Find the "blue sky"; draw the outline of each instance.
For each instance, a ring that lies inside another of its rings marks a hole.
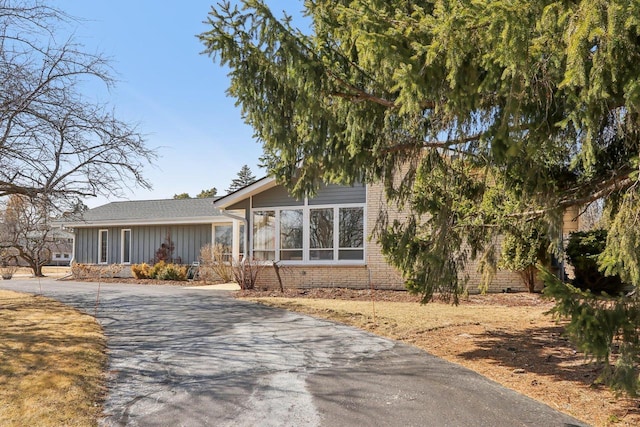
[[[75,0],[57,0],[55,5],[81,21],[74,23],[75,39],[91,52],[98,51],[110,58],[118,80],[117,86],[109,92],[89,86],[88,94],[112,105],[120,119],[139,124],[139,131],[145,135],[148,146],[158,148],[159,158],[154,166],[145,169],[145,176],[153,185],[153,191],[136,188],[126,199],[134,200],[171,198],[175,193],[187,192],[193,197],[203,189],[216,187],[222,195],[242,166],[246,163],[258,178],[267,173],[258,166],[262,146],[252,138],[253,130],[242,121],[239,109],[234,106],[235,100],[226,96],[228,84],[227,72],[209,57],[200,53],[204,47],[195,36],[207,30],[207,26],[203,23],[216,0],[191,0],[173,3],[144,0],[79,1]],[[276,11],[284,10],[292,14],[300,10],[302,1],[266,1]],[[92,207],[117,199],[85,199],[86,204]]]

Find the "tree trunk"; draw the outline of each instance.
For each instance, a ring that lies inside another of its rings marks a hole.
[[[35,277],[44,277],[44,275],[42,272],[42,268],[43,266],[38,263],[34,263],[36,264],[32,264],[31,267]]]

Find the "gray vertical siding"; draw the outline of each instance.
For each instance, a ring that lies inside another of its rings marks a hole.
[[[98,229],[92,229],[80,228],[76,230],[75,245],[74,251],[75,255],[75,262],[80,263],[97,263]]]
[[[99,228],[77,228],[75,243],[75,261],[79,263],[97,263],[98,257],[98,234],[100,229],[107,229],[109,233],[108,245],[109,263],[121,263],[121,230],[126,229],[131,229],[131,263],[153,262],[157,250],[164,243],[167,236],[173,241],[175,249],[173,253],[174,258],[180,258],[183,264],[189,264],[198,260],[200,248],[205,245],[211,243],[211,224],[198,224],[194,225],[150,226],[111,227]]]
[[[289,195],[286,189],[281,186],[277,186],[256,195],[252,197],[253,208],[283,206],[302,206],[305,202],[302,200],[297,200]]]
[[[360,203],[366,203],[366,188],[364,184],[356,184],[353,186],[344,186],[331,184],[320,188],[316,196],[308,201],[309,205],[322,205],[337,204]]]
[[[314,198],[309,199],[308,205],[326,205],[337,204],[360,203],[366,203],[366,188],[364,184],[359,183],[352,186],[348,186],[331,184],[321,187]],[[254,196],[252,200],[253,208],[291,206],[300,206],[305,203],[301,200],[296,200],[289,195],[283,186],[277,186]],[[244,207],[247,201],[242,201],[227,209]]]
[[[241,209],[245,210],[249,210],[250,208],[249,198],[242,200],[226,208],[225,209],[229,211],[233,210],[237,210]]]

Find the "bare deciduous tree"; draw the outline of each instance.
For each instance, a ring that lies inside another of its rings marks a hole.
[[[88,80],[96,80],[110,88],[114,82],[108,62],[101,54],[89,54],[70,37],[59,43],[56,38],[69,32],[73,19],[60,10],[50,7],[38,0],[0,0],[0,196],[19,194],[32,198],[43,194],[50,198],[60,198],[74,203],[78,198],[99,195],[119,195],[132,186],[151,187],[142,175],[142,168],[156,157],[154,152],[145,146],[143,138],[134,125],[118,119],[112,109],[83,95],[81,90]]]
[[[11,195],[5,205],[0,216],[1,221],[0,232],[0,246],[9,252],[14,254],[16,258],[28,264],[37,278],[43,276],[42,267],[48,264],[51,259],[53,251],[57,248],[58,243],[50,223],[51,203],[43,197],[31,200],[21,195]]]

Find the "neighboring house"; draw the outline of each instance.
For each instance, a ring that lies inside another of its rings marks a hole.
[[[65,229],[53,228],[50,233],[49,236],[52,242],[49,246],[51,253],[51,258],[48,263],[49,265],[60,266],[69,266],[72,259],[74,234]]]
[[[63,223],[75,232],[74,261],[80,263],[103,264],[130,264],[153,261],[157,249],[169,238],[175,247],[174,256],[185,265],[197,261],[200,248],[209,243],[224,245],[227,254],[238,260],[247,257],[271,265],[277,263],[284,287],[342,287],[404,289],[403,281],[399,273],[386,262],[375,240],[369,238],[377,220],[380,210],[386,203],[381,185],[357,185],[351,186],[327,185],[320,188],[315,197],[298,200],[292,197],[269,176],[225,196],[214,199],[196,199],[116,202],[85,211],[82,219]],[[490,287],[489,291],[525,290],[518,276],[512,272],[499,270]],[[275,268],[262,269],[258,281],[258,287],[278,287],[278,281]],[[470,292],[477,290],[480,278],[473,263],[469,266]]]
[[[30,240],[39,241],[44,241],[44,245],[39,247],[43,249],[41,256],[51,258],[45,259],[45,265],[66,266],[70,265],[73,249],[73,242],[74,234],[66,230],[59,228],[56,223],[52,223],[51,228],[46,231],[46,235],[42,230],[35,230],[28,233],[27,236]],[[15,259],[20,266],[29,266],[28,262],[19,256],[19,251],[14,247],[10,247],[5,251]],[[0,246],[8,246],[13,243],[0,242]],[[22,245],[26,245],[24,238],[18,242]]]

